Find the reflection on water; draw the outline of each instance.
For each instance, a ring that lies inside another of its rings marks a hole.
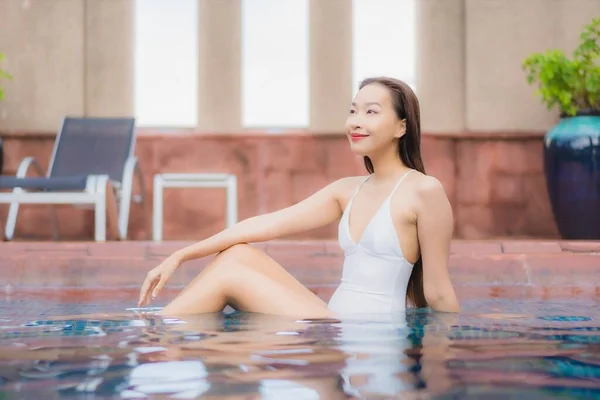
[[[597,398],[600,394],[600,308],[596,302],[522,302],[503,300],[485,300],[464,304],[461,315],[435,313],[425,310],[414,310],[392,317],[372,315],[336,320],[298,320],[247,313],[217,314],[172,318],[132,312],[111,312],[127,308],[120,304],[88,311],[112,310],[109,314],[66,315],[40,318],[30,315],[32,309],[52,308],[57,305],[0,301],[0,399],[25,398],[102,398],[255,399],[437,398]]]

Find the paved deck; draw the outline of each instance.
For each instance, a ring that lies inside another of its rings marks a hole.
[[[77,287],[115,285],[120,287],[138,285],[145,272],[152,268],[173,251],[187,245],[192,242],[167,242],[159,243],[132,241],[128,242],[93,243],[83,242],[16,242],[0,243],[0,282],[16,287],[24,286],[45,287]],[[499,240],[495,241],[456,241],[452,243],[449,269],[454,283],[458,285],[494,285],[567,286],[600,286],[600,242]],[[339,278],[343,257],[336,241],[275,241],[267,243],[261,243],[254,245],[263,250],[306,284],[319,284],[336,283]],[[187,262],[175,278],[182,284],[197,273],[212,257]]]

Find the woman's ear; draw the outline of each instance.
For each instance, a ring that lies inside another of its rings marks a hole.
[[[393,136],[396,138],[401,138],[406,132],[406,119],[402,119],[397,122],[397,126],[395,135]]]

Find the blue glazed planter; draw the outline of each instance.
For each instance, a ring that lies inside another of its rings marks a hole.
[[[583,111],[572,117],[564,117],[546,134],[544,144],[544,161],[545,173],[549,196],[555,220],[562,238],[567,239],[580,239],[595,240],[600,239],[600,113],[593,113]]]

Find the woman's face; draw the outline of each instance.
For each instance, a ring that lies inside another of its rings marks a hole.
[[[346,130],[352,151],[363,156],[368,156],[388,146],[394,145],[394,149],[399,139],[405,132],[405,120],[400,121],[397,117],[389,90],[381,84],[373,83],[364,87],[357,93],[351,106],[350,112],[346,121]]]

